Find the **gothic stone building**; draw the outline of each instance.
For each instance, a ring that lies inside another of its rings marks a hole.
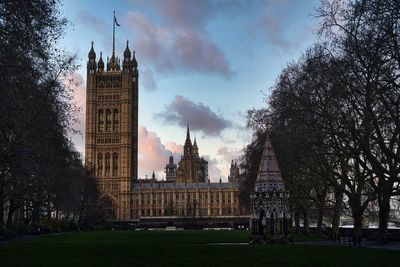
[[[156,216],[202,217],[217,216],[230,216],[239,215],[239,181],[237,177],[232,178],[232,182],[212,182],[208,178],[208,162],[199,156],[199,151],[196,140],[192,144],[188,126],[183,155],[177,166],[171,154],[170,158],[165,168],[166,177],[166,181],[157,181],[153,173],[152,179],[144,180],[138,180],[138,182],[133,184],[132,190],[133,212],[138,218]],[[231,168],[231,174],[236,172]]]
[[[192,145],[188,128],[183,157],[178,165],[174,164],[172,156],[166,167],[166,181],[156,181],[154,177],[147,180],[137,179],[138,139],[138,65],[135,57],[135,53],[131,54],[128,43],[124,52],[122,62],[115,54],[114,47],[111,58],[107,58],[106,68],[101,54],[97,62],[93,44],[88,56],[87,73],[86,124],[85,163],[94,171],[101,194],[101,198],[109,214],[109,219],[116,220],[133,220],[148,216],[211,216],[236,215],[240,212],[238,199],[239,185],[237,179],[231,177],[236,171],[231,172],[230,182],[211,183],[208,177],[208,162],[199,156],[196,139]]]
[[[126,221],[132,217],[130,205],[132,184],[137,176],[138,132],[138,77],[137,62],[133,53],[133,58],[127,44],[123,56],[122,67],[120,60],[113,51],[111,58],[107,59],[106,70],[101,53],[97,63],[93,44],[88,56],[87,72],[86,113],[86,128],[85,163],[94,170],[104,203],[109,207],[113,217]]]

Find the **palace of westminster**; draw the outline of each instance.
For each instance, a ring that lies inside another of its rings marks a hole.
[[[240,214],[239,203],[239,169],[236,163],[232,162],[228,182],[210,182],[208,175],[208,162],[199,156],[199,151],[196,140],[192,143],[188,125],[182,158],[178,164],[174,164],[174,159],[171,155],[165,169],[166,179],[161,181],[155,179],[154,172],[150,179],[138,179],[138,114],[139,80],[138,64],[134,54],[130,51],[128,42],[121,61],[116,55],[114,45],[111,58],[107,58],[105,64],[101,53],[97,61],[92,41],[92,46],[88,55],[87,72],[86,112],[85,163],[94,170],[100,191],[102,200],[108,208],[110,219],[119,220],[133,220],[145,217],[162,217],[166,216],[195,217],[235,216]]]

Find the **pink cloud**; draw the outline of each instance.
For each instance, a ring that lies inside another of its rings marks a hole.
[[[163,174],[165,165],[168,161],[170,154],[172,153],[176,161],[180,158],[182,147],[173,142],[170,142],[166,145],[162,144],[161,140],[155,132],[148,131],[145,127],[141,126],[138,130],[138,140],[139,138],[138,148],[139,152],[138,153],[139,177],[145,177],[145,175],[151,176],[153,169],[160,176],[164,177],[166,175]]]
[[[167,162],[171,153],[173,154],[175,163],[178,164],[182,154],[183,146],[175,143],[176,142],[169,142],[164,145],[155,132],[148,131],[145,127],[141,126],[138,131],[139,143],[139,153],[138,157],[139,171],[139,177],[150,177],[154,169],[157,178],[165,177],[164,170],[165,165]],[[208,161],[209,177],[214,182],[218,181],[221,176],[221,172],[218,166],[219,162],[216,158],[212,158],[208,155],[202,156]]]
[[[170,151],[174,154],[182,154],[183,152],[183,145],[179,145],[174,142],[169,142],[165,144],[166,149],[168,149]]]
[[[86,102],[86,87],[84,78],[79,73],[73,73],[63,78],[63,84],[71,91],[72,97],[72,103],[76,108],[76,120],[74,124],[69,126],[71,127],[69,135],[71,139],[75,145],[77,150],[83,154],[84,148],[84,140],[85,124]]]
[[[217,155],[221,156],[224,161],[229,164],[230,164],[232,160],[237,160],[240,155],[240,151],[232,150],[226,147],[222,147],[217,150]]]

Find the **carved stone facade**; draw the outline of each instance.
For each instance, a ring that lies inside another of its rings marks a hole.
[[[231,182],[240,182],[240,175],[239,168],[236,161],[234,162],[232,159],[230,170],[230,172],[228,176],[228,181]]]
[[[283,234],[286,236],[288,232],[290,224],[290,215],[288,202],[289,196],[288,192],[285,189],[284,182],[269,138],[267,135],[266,139],[256,181],[255,188],[251,195],[251,205],[252,211],[250,228],[251,226],[253,238],[258,239],[260,238],[265,239],[265,235],[269,239],[271,236]]]
[[[183,155],[178,165],[176,170],[175,179],[170,179],[170,181],[174,181],[178,183],[187,183],[206,182],[208,179],[208,162],[203,158],[199,156],[199,151],[195,137],[193,145],[191,141],[190,134],[189,126],[188,124],[186,139],[183,150]],[[166,168],[167,170],[168,166],[167,164]]]
[[[88,56],[87,75],[86,110],[85,161],[86,165],[92,168],[95,173],[101,193],[101,198],[108,210],[111,219],[126,220],[132,218],[130,205],[132,184],[137,178],[138,132],[138,75],[137,62],[133,53],[133,58],[127,43],[121,66],[119,58],[113,53],[110,59],[108,59],[105,70],[101,52],[97,63],[93,44]]]
[[[196,140],[192,143],[190,137],[189,125],[188,127],[183,155],[178,165],[174,164],[173,156],[171,155],[165,169],[166,177],[166,181],[157,181],[154,177],[154,173],[151,179],[143,179],[133,184],[132,194],[133,212],[136,218],[149,217],[160,217],[165,216],[199,218],[200,217],[233,216],[240,215],[239,202],[239,184],[237,181],[233,182],[224,182],[220,181],[216,183],[211,182],[208,178],[208,162],[199,156],[199,151]]]
[[[224,183],[220,181],[219,183],[204,182],[198,183],[179,183],[149,180],[140,180],[133,185],[132,196],[134,218],[151,217],[160,217],[164,216],[177,217],[187,217],[196,218],[200,217],[229,216],[240,215],[238,194],[240,193],[238,184],[232,183]]]

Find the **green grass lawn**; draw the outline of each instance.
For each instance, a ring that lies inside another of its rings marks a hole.
[[[16,241],[4,246],[0,246],[0,266],[157,266],[262,266],[370,266],[400,266],[400,258],[398,252],[347,247],[337,247],[302,245],[213,245],[209,243],[228,242],[247,242],[249,233],[245,231],[180,231],[172,232],[150,231],[109,231],[105,232],[68,233],[60,235],[45,236],[29,241]]]

